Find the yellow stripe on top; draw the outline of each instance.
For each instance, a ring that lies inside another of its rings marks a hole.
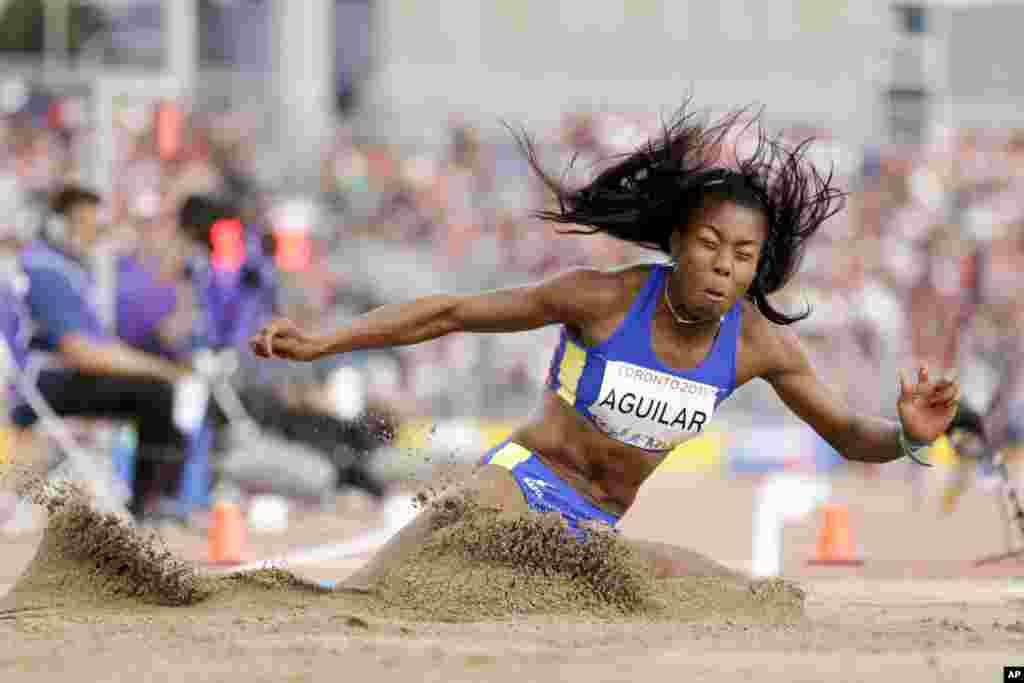
[[[586,359],[586,352],[579,346],[566,338],[564,351],[559,370],[559,384],[558,395],[570,405],[575,405],[578,385],[583,372]]]
[[[510,470],[516,466],[529,458],[533,454],[528,449],[514,442],[509,442],[491,457],[489,464],[498,465]]]

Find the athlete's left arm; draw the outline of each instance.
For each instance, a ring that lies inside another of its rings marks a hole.
[[[885,462],[897,459],[904,455],[900,440],[900,423],[878,417],[857,413],[824,384],[812,366],[807,353],[796,334],[788,328],[774,327],[763,349],[768,362],[760,376],[770,383],[784,403],[847,459],[865,462]],[[956,413],[960,390],[956,378],[930,379],[927,368],[921,366],[916,381],[908,381],[901,372],[899,378],[900,394],[896,405],[908,440],[931,443],[947,429]]]

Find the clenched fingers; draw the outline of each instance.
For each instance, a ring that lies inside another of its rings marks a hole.
[[[945,381],[935,384],[926,395],[926,400],[930,406],[941,407],[946,407],[955,403],[959,400],[960,392],[960,387],[957,382]]]

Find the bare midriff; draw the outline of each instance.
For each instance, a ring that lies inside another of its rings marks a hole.
[[[605,435],[550,390],[545,390],[538,414],[512,434],[512,441],[532,451],[553,471],[583,496],[600,508],[614,515],[622,515],[632,504],[642,484],[669,453],[651,452],[623,444]]]

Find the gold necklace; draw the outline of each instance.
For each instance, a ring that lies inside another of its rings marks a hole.
[[[666,279],[665,286],[663,290],[665,302],[670,312],[678,324],[686,326],[690,326],[707,322],[702,320],[690,320],[680,315],[676,310],[671,302],[668,290],[670,284],[670,280]],[[719,323],[723,322],[725,315],[723,314],[720,318]]]

